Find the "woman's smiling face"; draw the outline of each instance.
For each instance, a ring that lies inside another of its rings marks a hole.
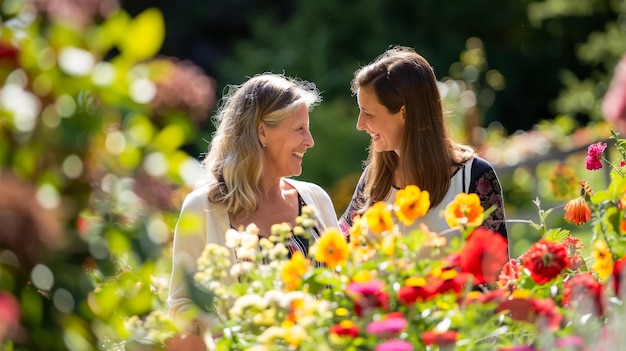
[[[267,145],[265,149],[264,172],[279,177],[287,177],[300,175],[302,172],[302,159],[307,149],[313,147],[314,141],[309,129],[309,113],[307,105],[303,104],[294,111],[292,115],[284,119],[275,126],[271,128],[266,125],[262,122],[260,140]]]
[[[359,130],[367,132],[371,136],[373,150],[377,152],[390,151],[395,151],[398,155],[402,143],[402,139],[404,124],[404,106],[395,114],[390,113],[386,107],[380,103],[374,91],[370,88],[360,88],[357,93],[357,100],[360,110],[356,127]]]

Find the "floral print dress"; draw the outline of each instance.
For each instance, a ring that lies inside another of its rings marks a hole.
[[[407,228],[399,228],[403,231],[417,229],[421,223],[425,224],[430,231],[440,232],[450,228],[443,217],[442,211],[454,198],[458,194],[462,192],[469,193],[475,193],[479,196],[482,207],[486,210],[495,205],[495,210],[484,220],[482,226],[497,232],[508,240],[508,236],[502,190],[500,182],[493,167],[488,161],[477,156],[469,160],[452,175],[450,187],[442,202],[438,206],[431,208],[425,216],[417,219],[413,225]],[[355,216],[363,212],[368,202],[367,196],[364,191],[364,176],[362,175],[357,185],[351,202],[339,220],[339,226],[342,232],[347,236]],[[398,189],[393,188],[385,201],[389,204],[393,204]]]

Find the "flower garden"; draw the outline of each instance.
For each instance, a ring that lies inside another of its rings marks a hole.
[[[529,223],[541,233],[541,238],[519,257],[508,260],[506,241],[498,234],[479,226],[486,212],[475,195],[460,194],[446,209],[444,216],[450,227],[463,233],[461,241],[446,243],[446,238],[423,227],[407,235],[400,235],[395,225],[400,221],[409,224],[418,221],[428,207],[428,195],[413,185],[399,191],[393,208],[379,202],[367,210],[351,229],[349,241],[337,229],[327,230],[313,247],[310,260],[297,253],[289,259],[283,242],[292,228],[276,224],[273,237],[259,239],[253,225],[240,231],[232,230],[227,233],[227,246],[236,250],[238,256],[247,259],[230,266],[228,248],[208,245],[198,263],[200,271],[193,276],[200,292],[197,303],[208,311],[225,311],[222,322],[210,333],[224,331],[215,341],[217,350],[273,350],[277,349],[324,350],[615,350],[626,345],[622,330],[626,325],[623,302],[626,255],[626,180],[624,173],[626,141],[613,134],[613,141],[622,158],[616,165],[602,158],[607,143],[590,144],[585,162],[590,171],[612,166],[610,186],[606,189],[591,189],[585,181],[581,181],[580,196],[568,202],[561,211],[565,219],[577,225],[588,225],[592,233],[590,242],[584,242],[563,228],[547,228],[544,221]],[[308,210],[298,220],[295,233],[306,233],[313,223],[314,211]],[[219,283],[227,273],[239,279],[233,286],[224,286]],[[586,245],[592,245],[592,257],[583,257],[581,250]],[[542,210],[541,218],[545,219],[554,210]],[[216,305],[205,304],[212,299]]]
[[[587,158],[574,163],[556,162],[543,170],[543,192],[565,196],[561,203],[527,200],[532,187],[521,183],[519,174],[502,182],[519,190],[506,192],[505,201],[511,210],[531,209],[532,216],[519,216],[528,212],[507,211],[511,226],[523,226],[533,235],[512,235],[508,250],[501,236],[479,226],[490,209],[481,208],[473,195],[461,195],[441,214],[462,239],[450,241],[426,228],[400,236],[396,224],[418,222],[428,206],[428,195],[413,185],[399,191],[394,207],[375,204],[355,224],[348,240],[336,229],[327,231],[311,249],[311,257],[289,256],[284,243],[290,232],[305,234],[314,223],[315,211],[306,209],[294,228],[278,223],[271,238],[258,238],[255,226],[227,232],[227,247],[208,246],[198,261],[199,271],[188,280],[196,307],[184,322],[169,319],[166,301],[171,261],[171,235],[182,200],[191,187],[197,171],[197,158],[182,149],[198,139],[215,96],[215,82],[193,64],[168,57],[155,57],[164,38],[164,18],[157,9],[149,9],[134,18],[122,11],[104,13],[111,1],[70,13],[72,21],[61,21],[70,7],[52,6],[50,1],[2,1],[2,26],[0,30],[0,328],[0,350],[180,350],[175,343],[185,338],[184,323],[220,310],[220,322],[203,336],[199,347],[228,350],[618,350],[626,347],[623,273],[626,251],[626,140],[597,124],[575,129],[560,117],[554,124],[505,138],[492,130],[479,152],[499,167],[513,154],[530,159],[559,139],[564,149],[585,145]],[[584,168],[593,175],[610,174],[608,182],[582,181],[575,174]],[[241,262],[228,262],[231,249],[236,250]]]

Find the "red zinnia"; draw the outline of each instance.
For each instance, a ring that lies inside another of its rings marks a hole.
[[[614,264],[613,272],[614,284],[614,288],[615,294],[618,298],[622,299],[622,298],[626,297],[626,289],[624,289],[624,285],[621,284],[623,279],[626,277],[626,255],[616,261]]]
[[[339,324],[335,324],[330,327],[330,333],[339,336],[345,337],[345,336],[354,338],[358,337],[359,331],[359,327],[354,322],[347,320],[343,320]]]
[[[458,336],[458,333],[455,331],[447,331],[443,332],[431,331],[427,331],[422,334],[422,341],[426,346],[431,345],[436,345],[442,347],[451,346],[455,344]]]
[[[577,274],[564,283],[563,307],[571,306],[581,313],[581,314],[592,313],[600,317],[604,315],[604,308],[602,290],[602,286],[600,282],[594,278],[592,274],[586,272],[584,273]]]
[[[407,305],[411,305],[415,303],[418,299],[424,301],[429,299],[434,296],[434,291],[432,285],[425,285],[423,286],[404,286],[399,289],[398,294],[398,298],[403,304]]]
[[[495,282],[501,269],[508,259],[508,244],[505,238],[496,232],[483,227],[479,227],[472,232],[463,246],[460,253],[460,262],[459,267],[462,272],[473,274],[475,280],[472,282],[476,285]]]
[[[524,266],[530,271],[532,279],[539,284],[543,284],[548,282],[559,275],[568,265],[568,260],[567,251],[565,247],[562,243],[552,242],[542,238],[541,240],[532,245],[524,256]]]

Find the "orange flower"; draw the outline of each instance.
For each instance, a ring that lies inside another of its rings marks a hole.
[[[478,195],[474,193],[469,194],[465,193],[459,193],[451,203],[446,206],[444,214],[444,217],[449,226],[452,228],[459,226],[466,228],[480,225],[483,221],[484,217],[484,209],[481,204]]]
[[[303,275],[307,272],[310,266],[310,260],[306,259],[304,255],[299,251],[295,251],[290,260],[284,265],[282,269],[281,274],[282,279],[285,284],[288,291],[292,291],[296,289],[300,283]]]
[[[322,235],[316,244],[315,255],[316,260],[324,263],[331,269],[346,262],[350,255],[349,245],[346,241],[345,236],[336,228],[328,228]]]
[[[379,201],[366,210],[364,214],[367,224],[369,228],[374,234],[378,235],[385,231],[391,230],[393,225],[391,213],[387,207],[386,203],[382,201]]]
[[[565,214],[564,218],[570,222],[579,225],[583,224],[589,221],[591,217],[591,209],[585,200],[582,196],[575,199],[571,200],[564,206]]]
[[[411,225],[416,219],[425,215],[430,207],[430,202],[429,193],[426,191],[421,191],[420,188],[415,185],[408,185],[406,188],[398,190],[394,205],[394,210],[396,215],[400,221],[404,222],[405,225]]]

